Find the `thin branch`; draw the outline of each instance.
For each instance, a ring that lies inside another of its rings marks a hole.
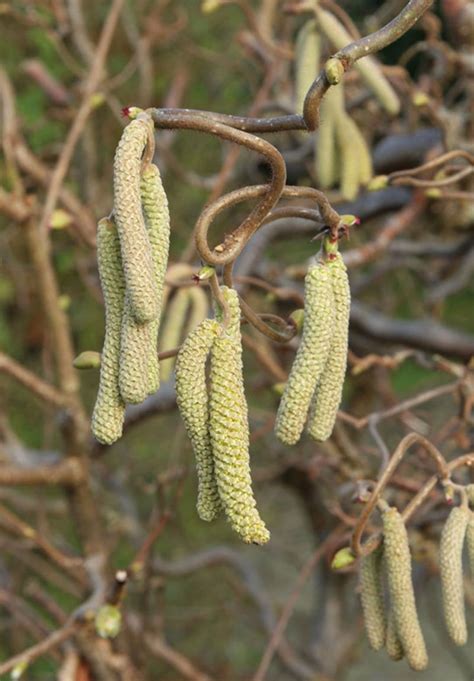
[[[20,364],[5,354],[0,352],[0,371],[10,376],[34,394],[38,398],[56,407],[65,407],[67,403],[67,397],[55,388],[33,373],[26,369]]]

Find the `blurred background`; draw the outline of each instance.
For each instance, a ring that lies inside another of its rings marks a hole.
[[[343,110],[356,132],[332,142],[324,109],[320,134],[294,131],[263,135],[285,156],[289,183],[323,188],[336,211],[361,218],[340,246],[349,269],[353,297],[349,361],[341,414],[331,439],[318,445],[305,436],[296,447],[283,447],[272,434],[280,386],[286,380],[298,341],[279,346],[244,324],[244,376],[250,416],[252,470],[258,506],[273,536],[265,547],[243,545],[223,519],[207,525],[196,515],[196,476],[191,448],[175,405],[173,359],[164,361],[161,391],[127,413],[124,437],[110,448],[93,441],[87,424],[97,392],[99,371],[76,371],[70,360],[85,350],[101,351],[104,331],[104,310],[96,266],[95,225],[112,210],[112,168],[114,151],[125,123],[122,107],[182,107],[258,117],[301,112],[301,94],[336,47],[316,16],[320,55],[313,72],[298,65],[298,39],[313,10],[280,0],[203,2],[48,0],[33,2],[0,2],[0,98],[2,153],[0,166],[0,657],[3,662],[65,626],[68,616],[86,602],[91,612],[105,601],[120,603],[123,627],[114,641],[101,640],[87,624],[26,667],[21,678],[74,680],[145,679],[212,681],[268,680],[373,681],[415,678],[406,664],[370,651],[363,628],[355,565],[336,573],[329,566],[336,550],[347,544],[362,507],[357,502],[358,480],[374,480],[400,439],[412,430],[430,439],[449,460],[473,450],[474,260],[473,142],[474,2],[441,0],[402,38],[376,55],[378,76],[393,93],[391,106],[372,89],[361,71],[352,68],[345,76]],[[156,130],[156,161],[161,171],[171,210],[171,248],[161,350],[177,347],[189,329],[211,313],[207,286],[191,282],[200,265],[193,246],[193,227],[204,205],[234,188],[266,182],[269,168],[257,155],[197,132]],[[314,221],[281,218],[259,231],[236,263],[236,286],[253,309],[287,318],[300,305],[307,260],[319,250]],[[474,678],[474,584],[465,580],[471,641],[461,649],[450,643],[443,620],[437,549],[448,508],[439,489],[410,521],[415,590],[431,663],[425,679],[463,681]],[[321,0],[317,8],[336,19],[352,39],[375,30],[394,17],[406,3]],[[427,452],[413,446],[385,492],[387,500],[402,509],[435,471]],[[250,202],[223,213],[212,227],[209,241],[215,244],[250,212]],[[459,152],[423,174],[403,173],[450,151]],[[332,145],[338,171],[328,180],[323,144]],[[114,571],[130,571],[125,593]],[[184,307],[178,316],[176,294],[184,291]],[[458,480],[473,483],[472,473],[461,470]]]

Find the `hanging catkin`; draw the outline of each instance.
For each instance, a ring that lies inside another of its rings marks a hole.
[[[394,617],[393,610],[390,610],[387,619],[387,625],[385,645],[389,657],[394,661],[398,661],[404,658],[404,650],[397,632]]]
[[[428,661],[425,643],[418,619],[412,580],[411,556],[406,528],[400,514],[396,508],[390,508],[382,514],[384,541],[384,563],[387,571],[390,602],[393,613],[396,630],[410,666],[416,670],[422,670],[426,668]]]
[[[349,316],[350,312],[350,291],[347,270],[340,253],[336,253],[328,263],[330,273],[334,302],[335,318],[333,335],[331,340],[328,359],[313,397],[308,426],[308,431],[311,437],[319,441],[323,441],[329,438],[333,430],[341,398],[347,362]]]
[[[209,407],[210,434],[213,452],[216,478],[220,498],[228,520],[233,528],[246,543],[262,544],[268,541],[270,535],[256,508],[256,502],[252,491],[249,456],[249,430],[247,404],[244,391],[242,368],[242,351],[240,327],[240,307],[237,293],[233,290],[223,286],[221,290],[229,308],[230,316],[226,329],[222,323],[220,332],[211,348],[211,387]],[[219,311],[218,316],[221,321],[223,316]]]
[[[121,396],[127,404],[138,404],[144,401],[149,394],[155,392],[155,387],[158,377],[157,370],[150,366],[150,351],[153,346],[152,327],[150,322],[142,324],[137,323],[132,315],[128,289],[125,298],[124,312],[122,320],[119,383]],[[150,376],[150,367],[153,372]]]
[[[114,161],[114,215],[120,239],[121,251],[129,307],[135,322],[142,323],[156,319],[158,312],[158,296],[150,243],[141,206],[140,179],[142,155],[147,143],[150,123],[147,119],[135,119],[125,128],[116,150]]]
[[[277,437],[285,444],[295,444],[300,438],[306,419],[312,396],[326,364],[334,328],[335,312],[330,267],[323,260],[310,267],[305,279],[305,309],[302,337],[277,413],[275,429]]]
[[[342,82],[339,86],[330,88],[322,100],[320,110],[320,117],[321,121],[316,139],[315,154],[315,168],[319,183],[323,189],[328,188],[335,184],[339,176],[339,156],[336,141],[336,126],[337,112],[344,107],[344,92]]]
[[[151,321],[151,343],[149,355],[149,392],[153,393],[159,388],[158,335],[163,304],[165,278],[168,262],[170,235],[170,218],[167,197],[162,182],[158,166],[151,164],[142,172],[141,185],[141,197],[146,226],[151,247],[158,300],[157,318]]]
[[[466,532],[466,541],[467,549],[471,578],[474,582],[474,512],[470,511],[468,524]]]
[[[375,551],[361,559],[360,570],[360,585],[361,601],[364,617],[365,626],[370,645],[375,650],[379,650],[384,647],[386,636],[386,622],[383,592],[382,573],[382,567],[383,551],[382,547],[378,547]]]
[[[301,28],[296,38],[295,45],[295,89],[296,97],[295,108],[298,113],[302,112],[305,98],[308,91],[319,71],[320,55],[320,35],[316,28],[316,21],[313,19],[306,22]]]
[[[119,238],[115,227],[111,220],[104,218],[98,222],[97,241],[97,253],[99,274],[105,303],[105,323],[106,327],[104,343],[101,358],[99,389],[92,417],[92,431],[96,439],[103,444],[111,444],[121,437],[123,425],[125,406],[120,394],[119,386],[120,339],[121,321],[123,312],[125,284],[122,269]]]
[[[444,612],[445,619],[449,635],[456,645],[464,645],[467,640],[467,632],[465,612],[463,577],[462,555],[467,526],[469,521],[469,510],[467,506],[454,507],[449,515],[442,532],[440,542],[440,556],[439,560]]]
[[[184,334],[184,330],[191,300],[188,288],[180,288],[175,292],[174,296],[166,309],[165,317],[162,329],[159,346],[161,353],[170,350],[178,346]],[[171,357],[161,361],[161,374],[163,382],[169,380],[172,374],[175,363],[175,358]]]
[[[206,319],[188,335],[181,347],[176,360],[176,385],[177,403],[193,448],[195,457],[198,477],[198,495],[197,508],[200,518],[207,521],[212,521],[220,511],[221,506],[216,484],[209,431],[209,410],[206,380],[206,360],[212,345],[220,329],[218,321]]]

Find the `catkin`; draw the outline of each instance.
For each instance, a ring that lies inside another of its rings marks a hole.
[[[341,84],[336,87],[330,88],[321,102],[320,115],[321,122],[316,139],[315,157],[316,163],[316,173],[320,184],[322,188],[328,188],[335,184],[339,175],[339,164],[338,151],[336,143],[336,125],[337,111],[344,107],[343,85]]]
[[[99,389],[92,417],[92,431],[96,439],[103,444],[111,444],[121,437],[125,410],[125,406],[119,390],[120,334],[124,302],[125,284],[122,269],[119,238],[115,227],[109,219],[104,218],[98,222],[97,243],[97,253],[99,274],[105,303],[106,330],[101,360]]]
[[[334,325],[334,297],[332,288],[330,267],[324,262],[319,262],[309,268],[305,281],[305,315],[301,341],[278,409],[275,427],[276,435],[283,443],[294,444],[299,440],[306,420],[312,396],[327,362]]]
[[[383,592],[382,573],[382,567],[383,551],[382,547],[378,547],[375,551],[361,559],[360,570],[360,579],[361,601],[364,617],[365,626],[370,645],[375,650],[379,650],[384,646],[386,637],[386,622]]]
[[[412,578],[411,558],[407,532],[400,514],[396,508],[390,508],[382,514],[383,523],[385,567],[387,571],[390,600],[397,632],[409,664],[415,670],[424,670],[428,663],[426,648],[417,613]]]
[[[298,33],[295,44],[295,72],[296,112],[302,112],[305,98],[308,91],[317,75],[319,67],[321,46],[319,33],[316,27],[316,21],[313,19],[306,22],[302,27]]]
[[[158,335],[163,305],[165,278],[168,260],[170,236],[170,218],[167,197],[161,179],[158,167],[151,163],[143,172],[141,180],[141,198],[146,227],[151,247],[158,301],[157,317],[150,322],[151,329],[150,331],[151,339],[149,353],[149,380],[148,391],[151,395],[159,389]]]
[[[154,386],[157,378],[156,370],[150,377],[150,350],[153,346],[152,329],[152,323],[138,324],[133,317],[127,289],[122,321],[119,382],[121,397],[127,404],[137,404],[143,402],[149,394],[155,392]]]
[[[206,380],[206,360],[212,345],[220,328],[217,321],[206,319],[189,334],[181,347],[176,360],[176,385],[177,403],[193,448],[195,457],[198,477],[198,495],[197,508],[200,518],[206,521],[212,521],[220,511],[221,506],[215,478],[214,467],[209,430],[209,410]]]
[[[464,645],[467,640],[467,631],[465,613],[462,557],[463,547],[470,513],[467,506],[454,507],[449,515],[442,532],[440,542],[440,556],[439,560],[444,612],[445,619],[449,635],[456,645]]]
[[[336,139],[339,152],[340,164],[340,191],[344,199],[349,200],[354,200],[358,194],[360,181],[360,164],[358,148],[354,142],[353,131],[351,132],[350,118],[345,111],[337,113],[335,123]]]
[[[247,403],[245,397],[242,370],[242,351],[240,327],[240,307],[237,293],[233,290],[223,286],[221,290],[229,308],[230,316],[227,327],[221,326],[221,330],[212,347],[210,372],[211,386],[209,409],[210,434],[214,458],[215,473],[220,498],[228,520],[233,528],[246,543],[262,544],[268,541],[270,535],[256,508],[256,502],[252,491],[249,456],[249,429]],[[222,320],[222,313],[217,314]]]
[[[160,340],[160,351],[164,352],[172,349],[178,346],[183,335],[190,302],[189,291],[185,288],[180,288],[176,292],[167,309]],[[161,363],[161,374],[163,382],[169,380],[172,374],[175,363],[175,358],[171,357],[163,360]]]
[[[471,579],[474,580],[474,512],[470,510],[469,520],[466,532],[466,541],[468,557],[469,565],[470,569]]]
[[[127,292],[131,313],[137,323],[143,323],[156,318],[158,313],[158,296],[149,237],[146,228],[141,203],[140,186],[141,158],[147,142],[150,122],[142,119],[138,119],[131,122],[124,130],[116,150],[114,161],[114,215],[120,239],[121,252]]]
[[[394,661],[400,661],[404,656],[404,650],[397,632],[394,617],[393,610],[390,610],[387,619],[387,624],[385,646],[389,657]]]
[[[328,360],[315,391],[313,397],[308,426],[308,431],[311,437],[319,441],[323,441],[329,438],[333,430],[341,398],[347,362],[349,316],[350,312],[350,291],[347,271],[341,255],[337,253],[332,261],[327,262],[330,271],[335,314],[334,330],[330,345]]]

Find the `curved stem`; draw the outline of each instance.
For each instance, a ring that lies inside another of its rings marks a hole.
[[[202,236],[203,227],[210,223],[209,215],[214,215],[213,208],[214,204],[204,209],[197,223],[195,236],[197,249],[202,259],[206,262],[213,265],[224,265],[234,260],[241,251],[246,242],[261,224],[282,193],[286,180],[286,168],[284,160],[279,151],[269,143],[255,136],[216,121],[205,118],[203,114],[185,115],[179,114],[163,116],[161,111],[156,109],[149,110],[157,127],[198,130],[243,146],[264,156],[270,164],[272,171],[271,182],[267,187],[262,199],[247,217],[225,241],[212,251],[208,247],[207,240]]]
[[[438,469],[438,474],[435,478],[435,484],[438,479],[443,479],[449,477],[450,470],[444,458],[437,448],[428,440],[422,436],[416,433],[410,433],[401,440],[384,471],[375,486],[370,498],[367,503],[360,517],[354,530],[351,542],[351,549],[356,557],[369,553],[374,547],[375,538],[370,539],[364,546],[361,543],[361,539],[369,518],[389,480],[405,454],[410,447],[416,443],[424,447],[429,454],[434,458]]]
[[[296,335],[297,331],[295,327],[289,327],[290,331],[288,334],[282,334],[273,329],[262,320],[258,314],[254,312],[252,308],[247,304],[243,298],[239,296],[240,307],[243,316],[247,321],[250,324],[268,338],[273,341],[280,343],[287,343]],[[233,280],[232,275],[233,263],[229,263],[224,269],[224,282],[228,287],[233,288]],[[278,323],[284,326],[285,324],[284,320],[278,318]]]
[[[432,4],[434,0],[410,0],[403,10],[391,21],[379,30],[351,43],[337,52],[332,56],[340,60],[346,71],[359,59],[382,49],[392,43],[409,30],[428,9]],[[311,131],[316,130],[319,125],[319,110],[321,101],[330,86],[323,69],[313,83],[308,92],[304,104],[303,116],[307,129]],[[307,9],[313,9],[312,4],[307,6]]]

